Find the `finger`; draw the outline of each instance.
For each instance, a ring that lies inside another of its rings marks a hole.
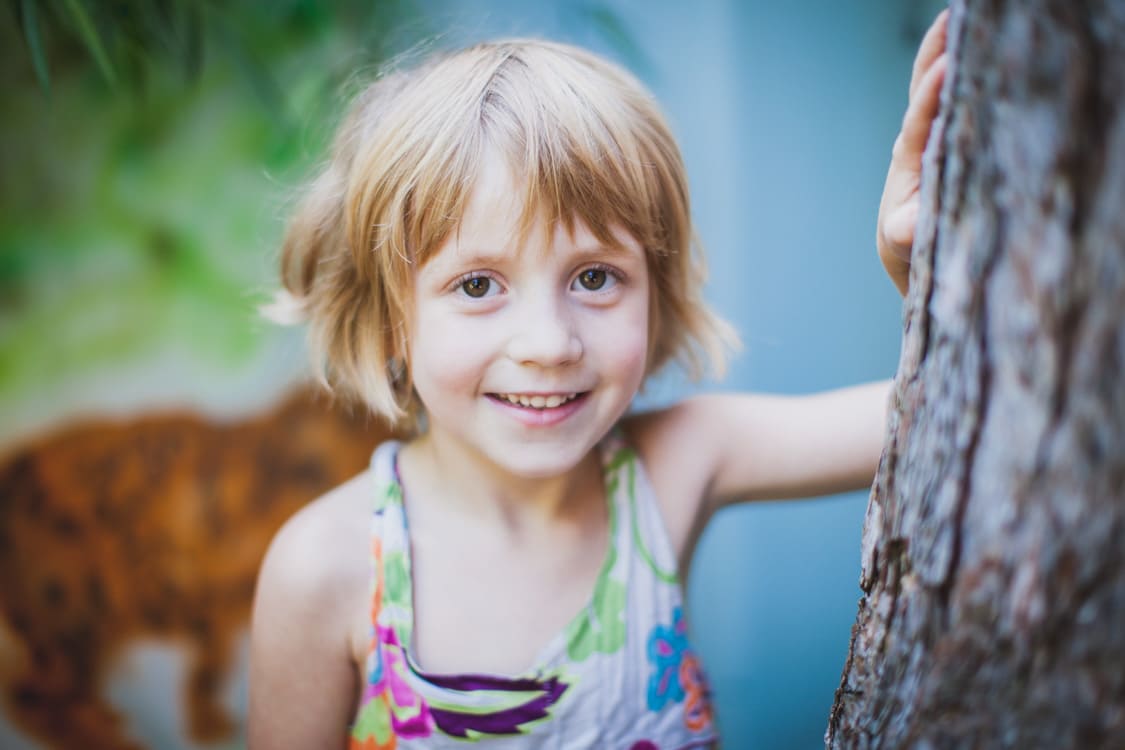
[[[919,83],[916,93],[912,98],[905,114],[897,148],[900,152],[897,157],[910,163],[919,162],[929,136],[932,124],[937,114],[940,103],[940,94],[947,67],[947,56],[943,54],[937,58],[926,72]]]
[[[883,229],[885,238],[888,242],[888,247],[883,251],[890,257],[895,257],[909,261],[910,251],[914,238],[920,204],[918,200],[910,200],[886,218]]]
[[[927,70],[931,67],[932,63],[946,50],[949,9],[945,8],[935,19],[925,34],[915,58],[909,91],[909,95],[912,100]]]

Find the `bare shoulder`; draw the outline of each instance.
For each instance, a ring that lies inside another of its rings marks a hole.
[[[709,496],[717,462],[717,454],[713,448],[714,438],[706,429],[706,403],[696,397],[686,399],[671,406],[630,416],[621,424],[630,443],[636,450],[650,480],[676,552],[681,561],[690,555],[695,540],[709,516],[706,500]]]
[[[285,748],[342,746],[347,725],[355,709],[358,684],[356,633],[369,606],[369,525],[371,498],[369,473],[364,472],[301,509],[284,524],[269,546],[259,574],[251,623],[250,656],[249,737],[251,746]]]
[[[353,588],[358,583],[366,587],[369,525],[364,521],[369,517],[372,499],[369,473],[365,471],[305,506],[291,517],[276,534],[267,551],[260,575],[259,585],[282,584],[288,593],[305,592],[315,597],[328,599]]]

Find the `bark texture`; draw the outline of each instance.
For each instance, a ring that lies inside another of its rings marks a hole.
[[[830,748],[1125,748],[1125,0],[967,0],[954,4],[949,37],[952,65],[926,160],[902,355],[892,402],[887,443],[869,503],[863,541],[862,596],[849,654],[825,736]]]

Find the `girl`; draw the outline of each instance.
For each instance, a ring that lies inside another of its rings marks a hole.
[[[675,359],[694,371],[719,366],[733,335],[701,300],[702,267],[693,245],[685,175],[677,147],[651,98],[629,74],[588,52],[548,42],[515,40],[483,44],[381,79],[362,95],[341,128],[329,166],[313,184],[290,226],[281,260],[285,289],[274,314],[305,319],[328,379],[384,417],[411,427],[412,439],[380,445],[369,470],[301,510],[278,533],[262,566],[251,628],[250,742],[255,747],[458,747],[467,740],[503,748],[695,748],[718,744],[707,685],[684,624],[682,585],[695,541],[714,511],[734,501],[840,492],[870,484],[882,445],[886,382],[802,398],[729,395],[698,396],[661,411],[623,416],[648,375]],[[944,72],[944,15],[931,28],[919,51],[906,118],[893,157],[880,214],[878,248],[895,283],[905,292],[921,158]]]

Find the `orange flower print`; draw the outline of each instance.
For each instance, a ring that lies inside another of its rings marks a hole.
[[[684,654],[679,669],[679,677],[685,693],[684,718],[685,726],[694,732],[698,732],[709,726],[712,720],[712,710],[708,686],[703,675],[698,659],[693,652],[689,651]]]

